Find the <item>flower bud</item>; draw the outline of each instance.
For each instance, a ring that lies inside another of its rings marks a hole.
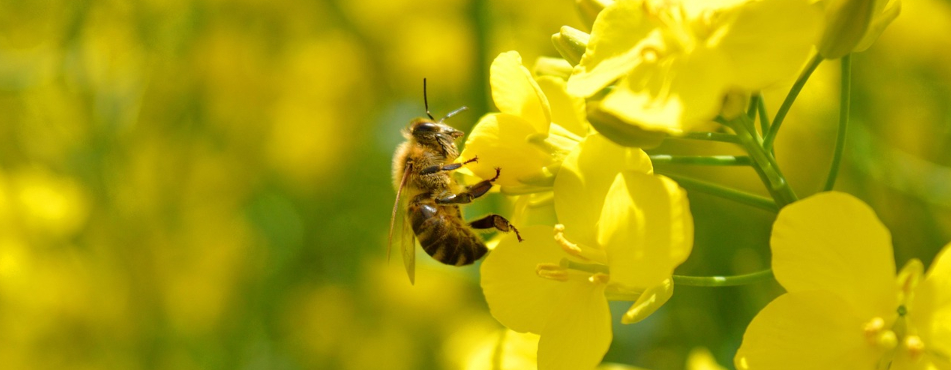
[[[561,58],[546,57],[542,56],[537,59],[533,69],[535,76],[553,76],[567,81],[572,72],[572,65],[565,60]]]
[[[562,26],[560,32],[552,35],[552,41],[556,50],[561,54],[561,56],[573,66],[579,63],[586,50],[591,35],[568,26]]]
[[[575,2],[581,18],[585,25],[586,25],[590,28],[593,24],[598,14],[606,7],[614,3],[614,0],[576,0]]]
[[[673,284],[671,279],[666,279],[661,284],[647,289],[624,315],[621,322],[625,324],[630,324],[638,322],[649,316],[670,299],[673,293]]]
[[[826,59],[835,59],[840,58],[854,51],[862,51],[868,48],[881,33],[884,29],[898,14],[900,10],[900,2],[896,0],[825,0],[825,27],[818,46],[819,53]]]
[[[899,15],[901,8],[901,2],[898,0],[881,0],[876,3],[878,5],[873,13],[873,19],[864,37],[853,50],[853,52],[862,52],[869,48],[874,41],[878,38],[887,26]]]

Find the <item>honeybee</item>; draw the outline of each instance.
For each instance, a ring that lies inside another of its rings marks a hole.
[[[468,223],[463,220],[459,205],[469,203],[489,191],[502,170],[497,167],[495,177],[467,187],[460,186],[451,176],[451,172],[469,163],[478,161],[477,156],[462,162],[455,162],[460,154],[455,142],[465,134],[443,123],[447,119],[468,108],[463,107],[451,112],[437,122],[430,112],[426,92],[426,79],[423,83],[424,101],[427,118],[416,118],[402,131],[406,141],[396,149],[393,161],[393,180],[397,195],[392,214],[387,252],[389,258],[396,221],[402,220],[401,248],[404,264],[411,282],[415,281],[415,238],[418,238],[424,251],[438,261],[445,264],[459,266],[471,264],[486,254],[488,250],[483,241],[471,229],[494,229],[504,232],[514,231],[518,240],[523,241],[516,228],[500,215],[492,214]],[[402,208],[405,212],[402,218],[397,215],[401,207],[401,198],[406,200]]]

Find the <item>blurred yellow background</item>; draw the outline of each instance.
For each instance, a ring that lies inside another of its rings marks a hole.
[[[399,261],[385,262],[385,244],[394,194],[390,178],[390,158],[406,122],[424,114],[421,81],[428,78],[430,107],[436,117],[465,104],[471,108],[450,121],[464,131],[493,109],[488,92],[487,66],[500,51],[519,50],[529,68],[538,56],[556,56],[549,37],[565,24],[584,29],[571,0],[558,0],[542,5],[524,1],[448,0],[266,1],[262,0],[82,1],[4,0],[0,7],[0,368],[11,369],[460,369],[501,327],[490,317],[478,286],[478,267],[450,268],[421,257],[416,286],[410,286]],[[947,1],[923,0],[905,3],[904,13],[869,51],[854,57],[853,123],[839,187],[868,201],[893,232],[899,262],[916,256],[927,263],[951,237],[951,7]],[[657,369],[680,368],[692,347],[708,346],[720,363],[729,364],[747,322],[779,290],[774,284],[726,289],[683,288],[666,307],[641,325],[617,327],[608,360]],[[767,265],[770,215],[705,196],[690,194],[698,229],[695,255],[677,272],[700,275],[749,272]],[[800,196],[817,191],[827,171],[837,114],[837,68],[830,62],[810,82],[780,135],[776,154]],[[749,169],[705,169],[689,172],[762,193]],[[497,196],[469,209],[471,215],[504,204]],[[785,91],[779,88],[768,104],[774,112]]]

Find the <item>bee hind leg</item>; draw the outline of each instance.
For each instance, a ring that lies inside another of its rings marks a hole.
[[[470,222],[469,226],[475,229],[495,229],[504,232],[514,231],[519,242],[522,242],[523,240],[518,231],[508,220],[501,216],[496,214],[491,214],[480,219]]]

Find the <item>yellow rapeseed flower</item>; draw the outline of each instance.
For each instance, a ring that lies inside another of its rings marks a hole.
[[[938,255],[926,276],[921,280],[923,268],[920,261],[913,259],[896,275],[890,234],[867,205],[849,194],[828,191],[792,204],[781,211],[774,225],[771,241],[775,278],[788,291],[767,305],[750,323],[735,359],[737,369],[947,369],[951,348],[951,243]]]
[[[460,157],[464,160],[478,156],[478,162],[466,166],[476,175],[483,178],[494,177],[496,167],[502,168],[502,175],[496,183],[504,187],[544,186],[548,188],[563,159],[588,133],[588,124],[585,118],[583,99],[569,96],[566,91],[565,82],[557,77],[543,76],[536,78],[523,66],[520,55],[515,50],[500,54],[490,66],[490,81],[493,99],[500,112],[489,114],[481,118],[468,137]]]
[[[686,259],[692,246],[693,226],[685,193],[673,180],[651,174],[650,162],[643,151],[621,147],[596,134],[589,136],[566,157],[554,184],[554,205],[560,224],[555,227],[553,237],[551,227],[533,225],[522,229],[523,243],[506,236],[482,264],[482,286],[493,317],[512,330],[539,334],[538,369],[591,369],[599,363],[607,350],[612,338],[608,298],[637,299],[631,312],[623,321],[633,322],[643,318],[666,301],[672,288],[669,280],[674,268]]]
[[[617,80],[616,86],[601,100],[601,109],[645,130],[675,134],[691,130],[713,119],[721,109],[724,96],[731,91],[756,91],[796,74],[807,57],[817,34],[819,14],[806,0],[774,0],[752,1],[741,0],[703,1],[619,0],[602,11],[595,22],[585,54],[568,83],[568,91],[573,95],[591,97]]]

